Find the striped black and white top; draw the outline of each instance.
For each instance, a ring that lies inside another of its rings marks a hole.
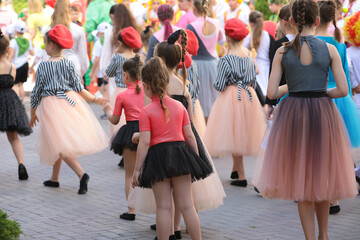
[[[59,98],[64,98],[69,101],[70,105],[75,105],[74,101],[67,97],[66,92],[71,91],[81,92],[84,89],[79,76],[72,61],[65,58],[58,61],[45,61],[40,63],[38,68],[36,72],[36,79],[35,86],[31,94],[30,104],[32,108],[37,108],[40,104],[42,96],[43,97],[56,95]]]
[[[110,64],[108,66],[105,71],[106,75],[109,77],[115,77],[115,81],[117,89],[118,88],[126,88],[126,85],[122,82],[123,72],[122,67],[124,62],[127,60],[126,58],[120,55],[120,53],[117,53],[111,60]]]
[[[193,99],[193,101],[198,98],[200,91],[200,81],[198,73],[198,69],[195,61],[193,61],[191,65],[187,70],[187,78],[190,82],[189,86],[188,84],[188,89],[192,99]]]
[[[252,100],[252,96],[248,86],[255,87],[256,81],[256,70],[255,65],[253,60],[250,56],[248,57],[240,57],[233,55],[227,55],[219,59],[217,71],[217,77],[213,87],[220,92],[225,90],[227,86],[235,84],[239,85],[238,86],[238,100],[241,100],[241,89],[244,88],[248,93],[250,100]]]

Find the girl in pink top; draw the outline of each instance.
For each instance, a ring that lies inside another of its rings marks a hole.
[[[142,88],[142,84],[139,83],[140,68],[144,65],[138,53],[136,56],[125,61],[122,66],[123,72],[123,81],[127,88],[124,92],[119,93],[116,99],[114,111],[112,112],[111,104],[108,104],[103,108],[110,122],[115,125],[119,123],[122,110],[124,109],[126,120],[126,124],[121,127],[114,137],[111,144],[111,149],[115,153],[123,156],[125,172],[125,188],[126,200],[129,196],[131,179],[134,171],[136,156],[137,144],[132,143],[132,137],[135,132],[139,132],[139,121],[140,112],[144,105],[144,93]],[[119,218],[127,220],[135,220],[135,208],[128,207],[128,212],[121,214]]]
[[[166,66],[159,57],[154,57],[148,61],[142,70],[142,79],[144,83],[144,90],[146,95],[152,99],[152,103],[143,108],[141,112],[139,121],[140,125],[140,140],[136,160],[136,165],[133,180],[133,186],[138,186],[146,188],[152,188],[156,200],[157,212],[156,218],[157,226],[157,235],[160,240],[174,239],[170,230],[172,221],[171,206],[173,197],[183,216],[189,233],[192,239],[201,239],[200,223],[193,204],[191,188],[191,181],[197,180],[205,178],[212,173],[212,168],[210,164],[206,164],[198,155],[196,141],[190,126],[190,121],[186,110],[180,102],[172,99],[166,95],[165,90],[169,82],[169,74]]]
[[[193,0],[179,0],[178,2],[178,6],[181,11],[185,11],[186,13],[182,15],[181,16],[176,24],[176,26],[182,28],[186,28],[187,25],[196,20],[196,16],[194,14],[192,10]]]

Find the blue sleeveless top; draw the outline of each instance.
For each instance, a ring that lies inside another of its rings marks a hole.
[[[312,56],[312,62],[307,65],[302,64],[299,56],[297,56],[294,48],[288,49],[290,50],[283,54],[282,63],[287,81],[288,89],[289,93],[304,92],[326,92],[327,88],[329,68],[331,63],[331,57],[326,42],[323,41],[314,36],[310,35],[308,36],[301,36],[301,45],[306,41],[310,49]]]

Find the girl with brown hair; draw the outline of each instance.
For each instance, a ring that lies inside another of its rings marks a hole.
[[[288,97],[284,98],[277,107],[262,163],[258,165],[260,175],[253,175],[254,184],[264,197],[297,201],[299,214],[306,239],[316,239],[314,209],[316,214],[319,231],[318,239],[329,239],[328,232],[329,202],[338,199],[351,198],[357,195],[357,190],[349,140],[340,115],[334,103],[330,98],[340,98],[348,95],[348,88],[340,57],[335,47],[321,40],[314,36],[316,27],[320,23],[318,3],[313,0],[296,0],[291,3],[291,23],[296,26],[298,32],[295,39],[277,50],[274,60],[266,95],[271,99],[278,99],[289,93]],[[329,68],[331,68],[336,84],[335,88],[327,89]],[[279,87],[279,83],[284,72],[287,77],[287,85]]]
[[[141,112],[139,121],[140,129],[140,140],[136,160],[136,165],[133,180],[133,186],[138,186],[146,188],[152,188],[155,197],[157,209],[156,219],[157,225],[157,235],[160,240],[175,239],[172,235],[171,227],[172,217],[171,211],[172,199],[174,198],[175,203],[179,208],[183,216],[189,233],[192,239],[201,240],[200,222],[194,207],[193,202],[191,188],[191,182],[197,180],[205,178],[212,173],[212,169],[211,165],[205,163],[197,154],[198,150],[195,139],[190,126],[190,122],[187,111],[181,103],[171,98],[166,94],[166,90],[169,83],[169,76],[167,67],[159,57],[154,57],[148,61],[142,70],[142,79],[144,83],[144,93],[153,100],[149,105],[145,106]]]

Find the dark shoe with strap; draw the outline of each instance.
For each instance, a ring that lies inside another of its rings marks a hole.
[[[80,186],[78,192],[78,194],[84,194],[88,191],[88,187],[87,185],[89,181],[90,178],[88,174],[86,173],[85,172],[80,181]]]
[[[177,239],[175,235],[170,235],[169,238],[169,240],[176,240]],[[157,235],[154,239],[154,240],[158,240],[158,239]]]
[[[335,206],[330,206],[329,213],[330,214],[336,214],[340,212],[340,210],[341,210],[339,205],[333,205]]]
[[[246,179],[244,180],[236,180],[231,182],[231,185],[236,186],[243,187],[247,187],[247,181]]]
[[[156,224],[152,224],[151,226],[150,224],[150,229],[156,231]]]
[[[26,169],[24,165],[23,164],[19,164],[18,169],[18,174],[19,180],[27,180],[28,178],[28,174]]]
[[[122,157],[118,165],[120,168],[124,168],[124,161]]]
[[[52,181],[50,180],[46,180],[48,181],[45,181],[44,180],[43,185],[47,187],[51,187],[58,188],[60,186],[59,182]]]
[[[254,191],[260,194],[260,192],[257,188],[257,187],[254,186]]]
[[[120,215],[120,219],[122,219],[130,221],[134,221],[136,216],[136,214],[126,213],[128,212],[124,213]]]
[[[182,239],[181,231],[176,231],[174,232],[175,236],[174,234],[175,238],[176,239]]]
[[[237,171],[233,171],[232,173],[231,171],[231,175],[230,178],[233,179],[238,179],[239,177]]]

